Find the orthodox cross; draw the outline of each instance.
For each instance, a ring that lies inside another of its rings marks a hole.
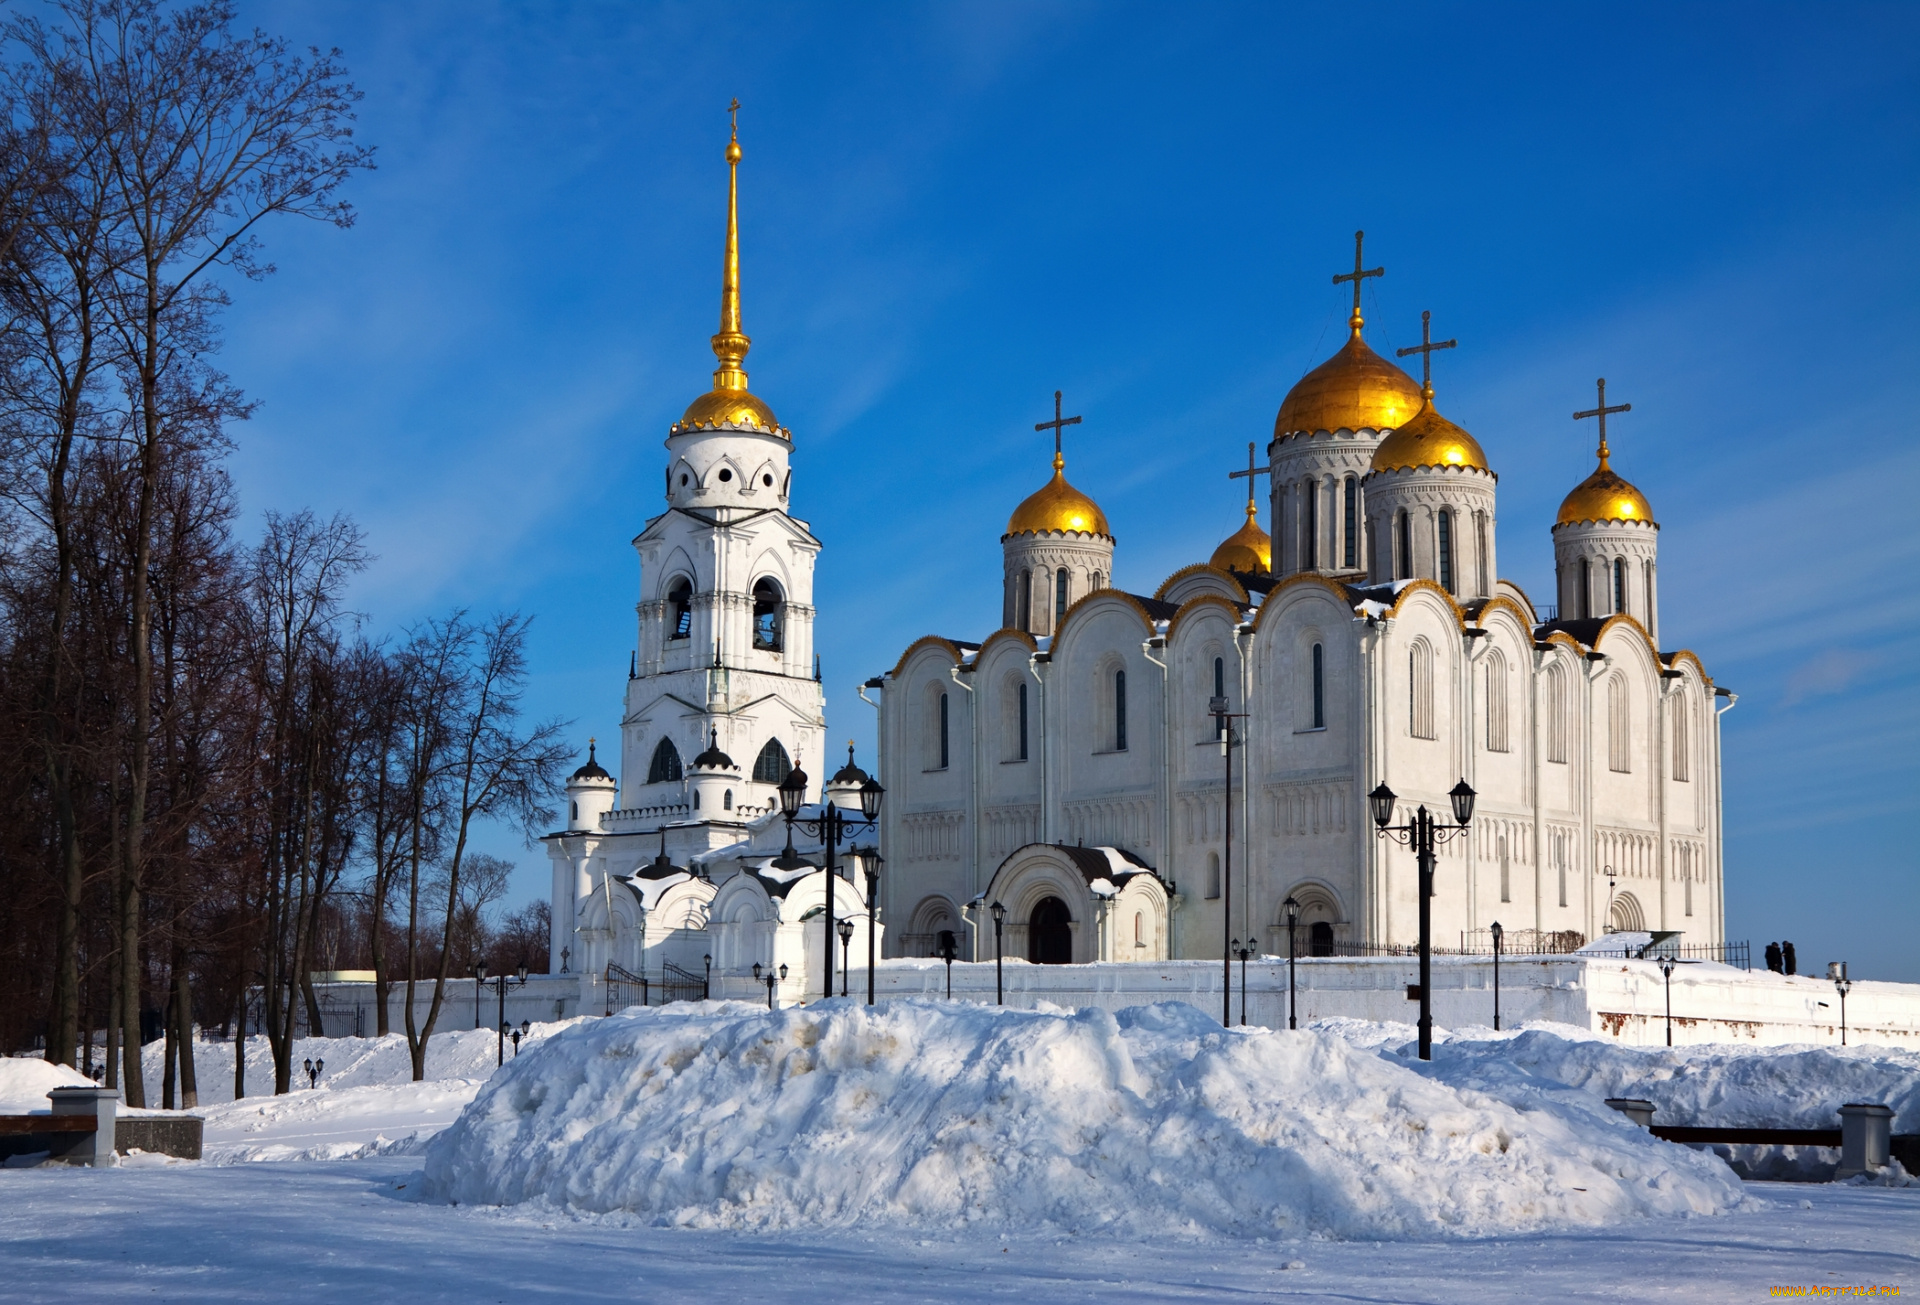
[[[1599,445],[1598,456],[1604,459],[1608,456],[1608,446],[1606,432],[1606,419],[1609,414],[1630,411],[1631,404],[1608,406],[1605,401],[1605,378],[1600,378],[1596,381],[1598,392],[1598,406],[1592,410],[1577,412],[1572,416],[1577,420],[1597,416],[1599,425]]]
[[[1430,330],[1431,311],[1422,311],[1422,345],[1396,349],[1396,357],[1404,357],[1416,353],[1421,354],[1423,359],[1423,392],[1430,396],[1432,392],[1431,379],[1431,354],[1435,351],[1457,347],[1457,340],[1451,339],[1436,343],[1431,341]]]
[[[1368,270],[1363,270],[1362,250],[1365,231],[1355,231],[1356,247],[1354,272],[1334,275],[1332,279],[1335,285],[1350,281],[1354,284],[1354,298],[1353,311],[1356,316],[1360,314],[1362,285],[1365,278],[1382,277],[1384,273],[1384,266]]]
[[[1229,479],[1249,478],[1249,503],[1255,499],[1256,477],[1263,474],[1271,475],[1272,466],[1259,467],[1255,466],[1255,444],[1249,441],[1248,450],[1248,469],[1229,473]]]
[[[737,140],[737,113],[740,106],[738,99],[733,97],[729,106],[730,123],[733,136]]]
[[[1082,416],[1062,417],[1062,391],[1055,391],[1055,418],[1050,422],[1037,423],[1034,430],[1039,431],[1051,429],[1054,433],[1057,459],[1061,456],[1061,437],[1063,426],[1082,423]]]

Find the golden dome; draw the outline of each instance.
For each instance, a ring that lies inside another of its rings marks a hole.
[[[1374,452],[1371,469],[1377,472],[1416,467],[1458,467],[1490,470],[1482,449],[1470,434],[1438,413],[1432,402],[1429,390],[1424,407],[1386,437]]]
[[[1653,524],[1651,509],[1646,497],[1634,486],[1617,475],[1610,467],[1607,447],[1601,445],[1598,468],[1565,498],[1559,510],[1556,526],[1587,521],[1635,521]]]
[[[1257,523],[1257,505],[1250,499],[1247,506],[1247,519],[1241,527],[1218,546],[1210,558],[1210,565],[1224,570],[1249,574],[1268,574],[1271,569],[1271,539]]]
[[[1291,388],[1279,409],[1274,428],[1276,438],[1299,432],[1398,428],[1422,407],[1421,388],[1397,366],[1374,353],[1361,336],[1361,316],[1356,312],[1350,320],[1352,334],[1344,346],[1331,358],[1313,370]]]
[[[689,406],[677,424],[682,427],[725,426],[751,427],[774,433],[781,431],[777,420],[766,403],[746,390],[716,389],[698,396]]]
[[[1068,483],[1064,476],[1064,457],[1057,452],[1054,461],[1054,474],[1050,482],[1024,500],[1015,510],[1008,523],[1007,534],[1062,532],[1109,535],[1108,523],[1102,511],[1092,499]]]

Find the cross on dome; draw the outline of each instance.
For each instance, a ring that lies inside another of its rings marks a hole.
[[[1599,446],[1596,453],[1603,468],[1607,465],[1609,450],[1606,431],[1606,419],[1609,414],[1631,411],[1631,404],[1608,406],[1605,400],[1606,381],[1603,377],[1597,379],[1598,405],[1595,409],[1573,413],[1575,421],[1592,417],[1598,419],[1599,433]]]
[[[1422,356],[1423,377],[1422,388],[1424,397],[1431,402],[1434,393],[1431,381],[1431,356],[1433,352],[1457,347],[1457,339],[1451,339],[1436,343],[1431,340],[1430,320],[1431,311],[1422,311],[1422,345],[1396,349],[1396,357],[1404,357],[1417,353]]]
[[[1054,396],[1055,416],[1052,421],[1037,423],[1034,429],[1040,431],[1051,429],[1054,435],[1055,445],[1056,466],[1063,465],[1061,437],[1064,426],[1081,423],[1083,418],[1078,415],[1071,417],[1062,417],[1062,392],[1057,389]]]
[[[1354,287],[1352,316],[1349,324],[1357,336],[1364,323],[1361,313],[1361,298],[1363,281],[1368,278],[1384,277],[1384,266],[1363,270],[1363,252],[1364,230],[1356,230],[1355,235],[1356,246],[1353,272],[1333,275],[1332,282],[1336,285],[1351,281]]]

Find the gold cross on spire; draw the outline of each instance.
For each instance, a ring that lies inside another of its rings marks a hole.
[[[1349,325],[1357,336],[1364,323],[1361,313],[1361,297],[1363,281],[1368,278],[1384,276],[1384,266],[1363,270],[1363,249],[1364,231],[1355,231],[1356,248],[1354,270],[1350,273],[1333,275],[1332,281],[1336,285],[1351,281],[1354,287],[1353,309]]]
[[[1609,414],[1631,411],[1631,404],[1608,406],[1605,401],[1605,378],[1600,378],[1596,381],[1598,393],[1598,406],[1592,410],[1577,412],[1572,416],[1577,420],[1593,417],[1598,418],[1599,428],[1599,446],[1597,452],[1601,464],[1605,466],[1609,457],[1609,450],[1606,432],[1606,419]]]
[[[1435,351],[1457,347],[1457,340],[1451,339],[1436,343],[1431,340],[1430,329],[1431,311],[1422,311],[1422,345],[1396,349],[1396,357],[1404,357],[1417,353],[1422,354],[1423,380],[1423,394],[1430,402],[1433,396],[1431,381],[1431,354]]]
[[[1057,390],[1054,395],[1055,407],[1055,416],[1052,421],[1037,423],[1034,428],[1037,432],[1052,429],[1055,441],[1055,464],[1056,470],[1064,465],[1061,441],[1062,428],[1067,425],[1082,423],[1082,416],[1062,417],[1062,392]]]
[[[1235,471],[1228,474],[1230,479],[1248,478],[1249,508],[1254,508],[1257,482],[1255,478],[1261,474],[1271,475],[1272,466],[1259,467],[1255,465],[1255,443],[1248,442],[1248,468],[1244,471]]]

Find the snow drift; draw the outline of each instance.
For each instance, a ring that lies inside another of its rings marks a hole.
[[[1727,1211],[1743,1202],[1738,1181],[1718,1160],[1653,1140],[1585,1092],[1530,1082],[1525,1107],[1428,1077],[1328,1033],[1226,1030],[1191,1006],[1174,1003],[1110,1012],[1020,1011],[904,1000],[871,1008],[837,1000],[775,1013],[734,1002],[635,1010],[570,1028],[506,1067],[425,1151],[427,1193],[459,1203],[545,1202],[583,1212],[625,1211],[662,1225],[763,1228],[879,1222],[914,1225],[1299,1234],[1376,1238],[1483,1234]]]
[[[71,1086],[93,1086],[92,1081],[73,1068],[53,1064],[40,1058],[0,1057],[0,1113],[24,1113],[50,1110],[51,1104],[47,1094],[56,1087]]]

